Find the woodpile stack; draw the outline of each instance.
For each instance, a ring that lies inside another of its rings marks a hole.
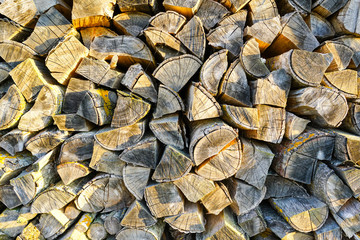
[[[76,0],[0,0],[0,239],[121,240],[181,240],[235,239],[274,240],[323,240],[360,239],[360,0]]]

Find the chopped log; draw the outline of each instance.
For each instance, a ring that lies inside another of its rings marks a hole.
[[[186,53],[187,52],[185,48],[180,41],[170,34],[163,30],[152,27],[149,27],[143,31],[144,34],[146,38],[146,40],[148,44],[152,49],[155,53],[158,58],[162,61],[173,57],[179,56]]]
[[[273,42],[270,47],[267,48],[265,54],[271,56],[276,56],[286,52],[292,49],[300,49],[308,51],[312,51],[320,45],[318,41],[301,16],[298,12],[293,12],[285,15],[281,17],[282,29],[277,38]]]
[[[156,86],[151,77],[147,74],[146,73],[140,64],[135,64],[131,66],[130,66],[127,71],[121,82],[121,84],[128,88],[132,92],[137,94],[153,103],[156,103],[157,99],[157,93]]]
[[[184,55],[170,58],[164,61],[157,67],[153,73],[153,76],[163,84],[169,87],[176,92],[179,92],[186,84],[190,79],[198,70],[201,66],[201,61],[197,58],[189,54]],[[177,73],[182,72],[181,76]]]
[[[163,5],[166,11],[167,10],[172,10],[177,12],[183,15],[188,18],[191,18],[198,10],[202,2],[201,0],[192,0],[184,2],[185,1],[177,0],[164,0]]]
[[[152,179],[158,182],[167,182],[176,180],[181,178],[187,174],[191,170],[193,163],[188,154],[171,146],[166,146],[162,156],[152,176]]]
[[[80,75],[88,79],[94,83],[100,85],[113,89],[117,89],[120,87],[120,83],[125,73],[110,68],[112,67],[106,61],[85,57],[81,61],[75,72],[75,73]],[[79,90],[72,87],[74,92],[74,90]],[[72,78],[69,83],[68,88],[71,82]],[[84,82],[86,81],[81,80]]]
[[[108,212],[126,207],[130,205],[134,198],[131,194],[126,188],[123,181],[122,177],[114,175],[106,174],[99,174],[86,184],[78,195],[75,201],[76,207],[80,210],[86,212]]]
[[[80,218],[78,222],[75,225],[75,229],[78,231],[82,233],[86,233],[86,232],[89,228],[91,224],[94,220],[97,214],[98,213],[84,213]]]
[[[176,229],[179,231],[187,233],[200,233],[205,231],[205,221],[206,223],[203,213],[203,208],[199,205],[201,204],[197,203],[186,202],[184,208],[184,212],[174,216],[165,217],[164,221],[169,224],[172,228]]]
[[[228,24],[226,25],[221,25],[216,28],[212,30],[208,33],[207,38],[208,41],[210,46],[217,50],[222,49],[226,49],[230,52],[229,53],[232,58],[237,57],[240,53],[241,48],[243,45],[243,33],[242,28],[235,24]]]
[[[160,118],[164,116],[165,115],[175,113],[179,111],[183,112],[184,110],[185,112],[185,107],[183,102],[179,94],[170,88],[162,84],[160,84],[158,92],[158,97],[156,105],[156,108],[153,114],[154,119],[155,118]]]
[[[185,233],[171,227],[170,227],[166,230],[168,230],[170,237],[172,237],[172,239],[177,240],[193,240],[196,235],[194,237],[194,234],[190,233]]]
[[[128,209],[122,219],[120,224],[125,227],[138,229],[150,227],[156,224],[157,223],[157,219],[151,215],[150,211],[147,206],[143,202],[136,200],[135,200]]]
[[[343,43],[352,49],[354,54],[353,54],[349,67],[354,68],[358,67],[360,63],[360,38],[358,37],[354,37],[350,35],[344,35],[340,37],[339,37],[333,40]]]
[[[168,11],[164,12],[160,12],[154,16],[149,19],[149,25],[150,25],[162,30],[171,34],[177,34],[185,23],[186,23],[186,18],[182,15],[174,11]]]
[[[226,207],[230,206],[233,202],[228,189],[227,188],[222,182],[218,182],[220,183],[212,183],[215,184],[215,189],[214,189],[200,199],[200,200],[202,204],[206,209],[208,214],[217,215],[219,215]]]
[[[59,178],[56,172],[55,160],[56,158],[56,151],[53,151],[40,158],[35,162],[33,163],[31,167],[25,170],[18,176],[10,180],[10,184],[14,187],[14,190],[23,205],[29,204],[37,195],[48,187],[52,184],[58,182]]]
[[[80,162],[86,160],[91,159],[93,153],[94,139],[95,131],[90,131],[92,132],[88,132],[78,133],[69,138],[65,140],[61,147],[61,151],[58,159],[60,163],[73,162]]]
[[[315,53],[307,51],[294,49],[275,57],[267,59],[267,64],[271,71],[281,69],[281,68],[285,69],[287,73],[291,75],[293,79],[292,84],[295,86],[319,86],[322,80],[324,74],[326,70],[330,64],[333,58],[331,54],[325,54]]]
[[[277,240],[279,239],[268,227],[265,231],[257,235],[252,238],[254,240]],[[314,239],[309,236],[308,240]]]
[[[350,238],[356,233],[360,231],[360,226],[359,222],[360,216],[360,202],[354,198],[350,198],[342,207],[337,213],[332,213],[332,215],[335,220],[347,237]]]
[[[14,187],[11,185],[1,185],[0,188],[0,202],[1,202],[9,209],[13,209],[22,205],[22,203],[16,194],[15,190],[14,192]]]
[[[296,11],[303,15],[305,15],[309,13],[311,13],[312,3],[311,1],[305,0],[291,0],[287,1],[283,0],[281,0],[277,2],[277,4],[279,7],[279,12],[281,15],[285,15],[287,13]]]
[[[268,0],[264,1],[260,0],[255,0],[257,1],[250,1],[248,7],[249,5],[249,14],[250,24],[254,24],[258,22],[271,19],[275,17],[279,16],[278,9],[275,1],[273,0]]]
[[[291,91],[288,98],[287,110],[293,113],[297,114],[301,116],[306,116],[312,120],[315,123],[322,127],[336,127],[340,126],[342,122],[345,118],[348,110],[346,107],[347,102],[345,96],[337,91],[328,88],[322,87],[314,88],[316,87],[308,87],[300,89]],[[324,106],[322,103],[326,103],[326,109]]]
[[[309,187],[309,190],[311,194],[327,204],[330,210],[335,213],[339,211],[342,206],[352,197],[352,192],[350,188],[337,176],[335,172],[331,169],[324,163],[319,162],[311,184]],[[341,191],[338,190],[341,189]]]
[[[343,8],[347,1],[343,1],[335,0],[337,1],[325,0],[317,0],[313,3],[312,7],[312,11],[313,11],[319,14],[325,18],[329,17],[331,15],[336,12],[340,9]]]
[[[50,214],[41,214],[36,225],[40,230],[42,235],[47,239],[55,239],[66,231],[75,221],[66,217],[64,213],[64,209],[62,208],[63,209],[55,210],[51,211]]]
[[[342,239],[342,232],[338,224],[330,217],[329,217],[323,226],[319,229],[314,232],[315,239],[318,240],[325,240],[329,239],[340,240]]]
[[[2,136],[0,140],[0,147],[6,151],[11,155],[13,156],[17,153],[23,151],[25,147],[25,143],[27,143],[30,138],[36,134],[33,132],[22,131],[18,129],[13,129],[13,130]]]
[[[122,13],[123,12],[147,12],[145,13],[157,12],[158,6],[158,1],[154,0],[117,0],[117,3]]]
[[[143,199],[145,189],[148,183],[150,175],[151,170],[152,169],[143,167],[127,165],[123,169],[123,180],[126,187],[133,196],[139,201]]]
[[[67,185],[80,178],[82,178],[90,174],[92,170],[88,167],[88,163],[72,162],[66,162],[58,165],[57,166],[57,171],[64,184]]]
[[[250,89],[244,69],[241,64],[240,59],[237,59],[233,62],[232,62],[221,82],[219,88],[219,92],[220,102],[223,102],[227,104],[239,106],[251,107],[252,103],[250,99],[251,94],[250,93]]]
[[[273,149],[276,153],[272,167],[280,176],[306,184],[310,184],[316,168],[317,160],[331,160],[335,140],[335,136],[333,133],[320,131],[314,128],[307,128],[305,131],[292,141],[288,140],[284,140],[282,144],[277,146]]]
[[[226,7],[219,3],[214,0],[203,0],[198,10],[195,15],[200,18],[202,22],[204,27],[207,31],[213,28],[225,15],[229,14],[229,12]]]
[[[76,228],[77,224],[75,224],[64,234],[60,237],[58,238],[61,240],[88,240],[86,233],[78,231]]]
[[[201,68],[200,75],[200,80],[205,89],[213,96],[215,96],[218,94],[218,90],[220,82],[228,67],[228,63],[227,58],[228,50],[224,49],[223,49],[209,56],[209,57],[205,62]]]
[[[292,141],[300,135],[305,129],[308,123],[312,122],[311,121],[306,119],[301,118],[292,113],[288,112],[286,112],[286,117],[285,132],[284,137]]]
[[[235,178],[242,180],[255,187],[260,189],[264,186],[269,168],[275,155],[274,155],[270,149],[266,144],[253,140],[248,140],[244,138],[241,138],[243,156],[240,167],[236,174],[235,173]]]
[[[237,222],[240,227],[245,231],[248,236],[252,237],[265,231],[267,226],[263,216],[260,208],[258,207],[246,214],[237,216]]]
[[[113,37],[118,36],[118,34],[111,30],[111,29],[103,27],[89,27],[91,28],[86,28],[80,29],[80,32],[83,43],[84,44],[86,48],[90,49],[91,44],[96,37],[102,36]]]
[[[145,101],[141,98],[134,94],[130,94],[126,92],[120,91],[118,89],[117,96],[117,101],[116,105],[111,123],[111,127],[115,128],[129,126],[134,124],[142,119],[147,115],[150,110],[151,104]]]
[[[114,212],[109,213],[105,219],[104,224],[104,226],[107,232],[111,235],[115,235],[121,231],[122,227],[120,224],[127,210],[125,207],[124,209],[118,210],[112,211]]]
[[[38,60],[37,53],[32,49],[26,45],[25,44],[10,40],[3,40],[5,41],[0,41],[0,57],[12,68],[16,67],[19,64],[25,60],[29,58],[35,59]]]
[[[248,12],[246,9],[242,9],[233,14],[226,16],[218,23],[219,26],[226,25],[237,25],[242,29],[240,30],[244,30]]]
[[[45,240],[45,237],[42,235],[40,230],[38,226],[37,228],[36,221],[32,221],[24,228],[22,232],[17,238],[17,239],[22,240],[30,240],[32,239]]]
[[[160,148],[161,146],[157,138],[151,135],[145,135],[139,142],[127,148],[119,155],[119,159],[125,162],[133,164],[138,166],[147,167],[153,169],[155,169],[158,162],[159,157],[160,153]]]
[[[73,220],[78,219],[76,218],[80,215],[81,211],[77,209],[75,203],[73,202],[69,203],[64,209],[64,215],[69,219]]]
[[[320,40],[326,39],[334,36],[335,34],[335,30],[331,23],[320,15],[316,14],[318,13],[313,12],[313,13],[307,15],[304,19],[309,28],[315,37]]]
[[[90,131],[96,126],[85,119],[81,117],[76,114],[59,114],[57,115],[52,116],[55,124],[62,131],[67,131],[71,132],[76,131],[85,132]]]
[[[239,11],[243,11],[245,10],[241,10],[251,1],[249,0],[215,0],[221,3],[226,7],[233,13],[235,14],[239,12]]]
[[[88,2],[81,0],[76,0],[73,2],[72,15],[72,22],[75,28],[92,27],[96,27],[101,26],[110,27],[110,21],[113,16],[114,11],[116,2],[115,0],[105,0],[107,1],[100,0]]]
[[[47,128],[36,135],[32,137],[27,141],[26,142],[25,146],[27,150],[31,152],[34,157],[35,155],[38,159],[39,158],[45,155],[49,152],[57,147],[61,144],[69,137],[70,137],[70,133],[65,131],[60,130],[55,127],[49,127],[51,128]]]
[[[33,201],[31,208],[31,213],[48,213],[52,211],[52,210],[56,210],[61,208],[65,206],[73,200],[74,200],[84,185],[89,181],[89,177],[85,177],[77,180],[72,183],[68,185],[64,185],[61,181],[53,186],[49,187],[38,195],[36,197]],[[48,200],[51,199],[51,201]]]
[[[183,149],[187,146],[186,131],[184,124],[180,117],[180,113],[176,113],[168,115],[161,118],[156,119],[152,119],[149,124],[150,129],[159,141],[166,145],[170,145],[174,147],[179,149]]]
[[[145,200],[151,212],[154,217],[158,218],[176,215],[184,212],[184,200],[182,195],[178,188],[171,182],[166,182],[164,183],[160,183],[152,184],[148,185],[145,189]]]
[[[30,153],[25,151],[17,154],[14,156],[12,156],[3,150],[0,150],[0,185],[3,185],[8,183],[8,181],[18,175],[23,170],[28,166],[34,163],[36,158],[31,155]]]
[[[291,85],[291,76],[283,69],[279,69],[270,73],[267,77],[258,79],[250,82],[251,89],[252,95],[252,100],[254,105],[260,105],[260,104],[273,106],[285,108],[286,106],[288,94],[289,94]]]
[[[360,137],[337,129],[335,130],[336,129],[332,130],[336,134],[335,141],[334,153],[333,154],[334,158],[338,160],[342,163],[348,163],[359,164],[360,158],[358,148],[359,150],[360,142]]]
[[[89,228],[86,233],[88,238],[92,240],[100,240],[107,239],[107,236],[108,234],[105,229],[104,225],[104,221],[98,215],[91,224]]]
[[[360,168],[356,166],[352,167],[348,166],[336,166],[338,167],[334,167],[334,169],[336,173],[345,183],[351,190],[354,197],[357,198],[360,196],[360,184],[357,182],[359,181],[358,178],[360,177],[359,172],[360,174]]]
[[[0,81],[2,88],[6,83],[10,83],[13,81],[9,81],[9,74],[11,70],[11,69],[10,65],[5,62],[0,62]],[[2,92],[5,90],[1,89],[1,91],[2,91],[0,96],[2,97],[5,93]]]
[[[23,43],[31,48],[40,55],[45,55],[63,39],[67,36],[77,36],[79,35],[64,15],[54,7],[51,7],[48,11],[41,15],[37,22],[34,30],[31,34],[28,39],[23,42]]]
[[[145,13],[137,12],[125,12],[114,16],[113,20],[113,24],[115,28],[117,31],[126,35],[131,35],[135,37],[139,36],[144,29],[148,26],[151,16]]]
[[[234,239],[245,240],[249,238],[241,227],[236,223],[235,218],[232,213],[229,209],[226,209],[217,215],[209,215],[207,218],[206,230],[202,233],[197,235],[197,240],[216,239]]]
[[[300,185],[300,184],[296,182],[282,177],[276,174],[269,174],[266,179],[265,185],[267,190],[266,194],[264,198],[264,199],[275,198],[296,197],[308,197],[309,195],[304,187]]]
[[[186,101],[186,115],[188,120],[191,121],[203,120],[208,119],[220,117],[222,113],[221,107],[214,97],[199,83],[192,82],[187,90]]]
[[[5,209],[0,215],[0,228],[2,232],[13,239],[17,236],[20,235],[24,228],[27,226],[28,222],[27,220],[21,218],[21,208],[16,208],[11,210],[9,209]]]
[[[96,142],[94,142],[93,152],[92,154],[91,161],[89,165],[89,167],[97,171],[122,176],[123,174],[123,168],[125,167],[126,163],[120,159],[119,158],[119,152],[111,151],[104,148],[99,144]]]
[[[116,240],[129,239],[134,239],[155,240],[161,240],[162,237],[164,232],[165,227],[165,223],[162,221],[158,221],[158,223],[148,228],[141,229],[125,228],[119,232],[116,236]]]
[[[0,99],[7,93],[10,87],[10,86],[14,84],[13,80],[9,78],[5,79],[2,83],[1,80],[1,73],[2,75],[1,70],[2,72],[1,66],[1,62],[0,64],[0,83],[1,81],[0,86]]]
[[[153,69],[155,68],[155,61],[149,48],[139,39],[135,37],[131,36],[122,35],[113,37],[100,36],[95,38],[90,47],[90,56],[100,60],[111,60],[115,55],[118,59],[117,63],[121,66],[128,67],[136,63],[139,63],[143,65],[143,67]]]
[[[222,117],[224,120],[232,126],[241,129],[251,130],[255,130],[259,128],[259,114],[257,109],[255,108],[240,107],[236,106],[228,105],[222,105],[223,116]]]
[[[346,129],[346,130],[355,134],[360,135],[360,121],[359,116],[360,108],[360,104],[354,103],[349,103],[349,109],[347,114],[343,122],[342,128]]]
[[[257,105],[256,107],[259,113],[259,128],[256,130],[246,130],[245,135],[247,137],[272,143],[279,143],[282,141],[285,131],[285,123],[286,113],[285,109],[273,107],[265,105]]]
[[[323,79],[323,82],[326,87],[338,90],[347,98],[357,98],[358,96],[358,76],[356,71],[348,69],[343,70],[331,72],[326,72]]]
[[[17,23],[7,19],[8,18],[0,18],[0,41],[6,40],[10,40],[22,42],[23,41],[31,34],[31,30],[29,28],[23,27]]]
[[[271,19],[260,21],[256,23],[251,26],[247,26],[244,31],[244,35],[245,39],[253,38],[257,41],[259,46],[258,47],[261,53],[265,51],[271,44],[277,36],[280,31],[282,30],[280,19],[278,16]],[[256,52],[258,51],[256,48]]]
[[[337,2],[339,1],[336,1],[337,5],[336,6],[338,11],[339,8],[340,10],[335,14],[331,17],[331,22],[335,29],[336,33],[340,34],[340,33],[357,35],[357,37],[360,33],[360,31],[359,26],[357,18],[360,11],[360,7],[357,1],[355,0],[348,0],[350,1],[346,1],[339,4]],[[341,5],[341,9],[338,6]]]
[[[270,73],[269,69],[267,68],[265,64],[265,60],[261,58],[259,44],[255,38],[252,38],[245,42],[244,45],[241,50],[240,56],[240,60],[245,72],[252,78],[263,78],[267,77]]]
[[[327,71],[340,71],[346,69],[350,62],[354,53],[351,48],[342,43],[334,41],[325,41],[317,48],[316,48],[315,52],[324,53],[331,53],[333,57],[332,61],[327,69]]]
[[[195,16],[191,18],[191,20],[186,23],[180,31],[176,34],[176,38],[179,39],[188,50],[197,57],[202,60],[204,59],[205,52],[206,46],[206,40],[205,31],[202,22],[200,18],[196,16]],[[202,2],[199,0],[192,0],[192,2],[196,1],[197,2]],[[165,4],[167,0],[163,3]],[[169,0],[169,1],[173,1],[174,0]]]
[[[46,66],[50,70],[51,74],[60,84],[67,85],[69,80],[72,76],[75,70],[82,58],[86,57],[89,53],[89,51],[77,38],[72,36],[67,37],[54,48],[50,51],[45,61]]]

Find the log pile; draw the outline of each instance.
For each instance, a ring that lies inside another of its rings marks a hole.
[[[0,0],[0,239],[28,240],[32,239],[91,240],[113,239],[180,240],[235,239],[273,240],[277,239],[322,240],[360,239],[360,4],[359,0],[128,0]]]

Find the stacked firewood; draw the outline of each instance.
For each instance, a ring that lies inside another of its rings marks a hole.
[[[0,239],[93,239],[141,240],[191,239],[318,240],[360,239],[360,91],[360,0],[161,0],[0,0]]]

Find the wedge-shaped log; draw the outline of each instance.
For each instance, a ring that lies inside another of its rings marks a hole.
[[[41,234],[40,229],[40,228],[36,226],[36,220],[31,222],[26,226],[18,237],[19,238],[26,240],[33,238],[41,240],[45,240],[44,236]]]
[[[151,135],[146,135],[137,143],[132,145],[124,150],[119,156],[120,160],[129,163],[139,166],[155,169],[156,166],[160,155],[160,148],[161,146],[157,138]]]
[[[270,71],[269,70],[265,64],[265,60],[262,59],[260,55],[260,51],[259,44],[255,38],[251,38],[246,42],[245,41],[244,45],[241,50],[240,56],[240,60],[243,67],[246,73],[252,78],[263,78],[267,77],[270,73]]]
[[[202,22],[205,29],[208,30],[212,29],[225,15],[229,14],[229,12],[226,7],[219,3],[214,0],[203,0],[200,6],[200,7],[196,13],[196,16],[199,17]]]
[[[360,216],[360,202],[354,198],[350,198],[342,207],[337,213],[333,213],[332,215],[337,223],[343,231],[348,238],[351,238],[357,232],[360,230],[360,226],[359,222]]]
[[[174,147],[179,149],[183,149],[187,146],[186,133],[185,125],[181,119],[179,113],[175,113],[173,114],[167,115],[157,119],[152,119],[149,124],[150,129],[159,141],[166,145],[170,145]]]
[[[307,128],[305,131],[292,141],[284,140],[282,144],[277,146],[273,149],[276,154],[275,158],[274,158],[272,167],[280,176],[300,182],[307,184],[311,183],[312,179],[318,160],[331,160],[334,147],[335,138],[334,134],[318,130],[314,128]]]
[[[161,183],[151,184],[146,187],[145,192],[145,200],[151,212],[154,217],[158,218],[176,215],[184,212],[184,200],[181,194],[179,189],[171,182]]]
[[[308,197],[309,195],[304,187],[298,183],[294,181],[284,178],[280,176],[275,173],[269,173],[269,175],[267,176],[265,184],[267,191],[264,199],[274,198],[295,197]]]
[[[140,63],[146,68],[148,67],[152,69],[155,68],[155,61],[149,48],[139,39],[135,37],[131,36],[122,35],[122,36],[111,37],[107,37],[101,36],[95,38],[90,47],[90,56],[100,60],[110,60],[114,57],[117,57],[118,59],[117,63],[121,66],[128,67],[135,63]]]
[[[151,16],[145,13],[137,12],[125,12],[114,16],[113,20],[113,24],[117,31],[126,35],[131,35],[135,37],[139,36],[144,29],[148,26]]]
[[[146,228],[142,229],[126,228],[122,229],[116,236],[116,240],[129,239],[135,239],[140,238],[138,239],[155,240],[161,240],[165,227],[165,223],[161,221],[157,221],[159,222],[153,226]]]
[[[312,120],[315,123],[322,127],[336,127],[340,126],[342,122],[345,118],[347,114],[348,110],[346,107],[347,101],[344,95],[334,90],[328,88],[322,87],[307,87],[301,89],[290,91],[288,99],[287,110],[293,113],[297,114],[301,116],[306,116]],[[326,103],[326,108],[321,104],[322,103]]]
[[[21,152],[25,149],[25,145],[29,140],[31,137],[35,135],[35,133],[33,132],[22,131],[18,129],[13,129],[13,130],[7,133],[1,137],[0,142],[0,147],[6,151],[11,155],[14,156],[16,153]]]
[[[192,82],[187,90],[186,103],[186,115],[189,121],[194,121],[220,117],[222,113],[221,107],[214,97],[199,83]]]
[[[36,52],[25,44],[10,40],[2,40],[4,41],[0,41],[0,57],[12,68],[16,67],[19,64],[25,60],[29,58],[35,59],[39,59]]]
[[[5,185],[1,185],[0,188],[0,201],[9,209],[13,209],[22,205],[22,203],[16,194],[16,193],[13,186],[9,184]]]
[[[63,131],[67,131],[71,132],[76,131],[85,132],[90,131],[96,126],[85,119],[73,113],[74,114],[62,114],[54,115],[53,118],[55,124],[59,129]]]
[[[132,125],[144,118],[150,110],[151,104],[145,101],[141,98],[134,94],[130,94],[126,92],[120,91],[118,89],[117,96],[117,101],[113,116],[111,123],[111,127],[117,128]]]
[[[28,223],[28,220],[23,218],[23,214],[21,212],[23,208],[19,207],[11,210],[9,209],[5,209],[0,215],[0,227],[3,233],[5,234],[4,239],[12,239],[21,234],[21,233]]]
[[[236,223],[235,218],[231,211],[228,209],[226,209],[217,215],[208,215],[206,221],[207,223],[205,232],[197,235],[197,239],[201,240],[212,239],[234,239],[245,240],[249,239],[249,238],[241,227]]]
[[[120,224],[127,210],[125,207],[124,209],[118,210],[116,210],[110,213],[105,218],[104,222],[104,226],[107,232],[111,235],[115,235],[120,232],[120,231],[123,227]]]
[[[123,174],[123,168],[125,167],[126,163],[120,159],[119,158],[119,152],[111,151],[104,148],[99,144],[96,142],[94,142],[93,152],[91,157],[91,161],[90,162],[89,167],[97,171],[122,176]]]
[[[356,71],[348,69],[344,70],[331,72],[326,72],[323,79],[323,82],[326,87],[338,90],[346,97],[351,99],[353,98],[357,98],[358,96],[358,76]]]
[[[143,31],[145,37],[148,44],[156,54],[156,55],[161,61],[184,54],[186,54],[186,49],[182,44],[180,41],[170,34],[163,30],[152,27],[149,27]]]
[[[360,120],[359,116],[360,110],[360,104],[354,103],[349,103],[349,109],[345,119],[344,119],[342,127],[348,131],[358,135],[360,135]]]
[[[68,114],[77,112],[82,101],[89,90],[95,89],[95,84],[91,81],[78,78],[70,78],[65,93],[64,100],[62,108],[62,112]],[[77,73],[79,73],[78,70]]]
[[[354,54],[353,55],[349,65],[351,68],[359,66],[360,62],[360,39],[359,37],[355,37],[351,35],[344,35],[340,37],[339,37],[333,40],[343,43],[352,49]]]
[[[159,118],[164,116],[165,115],[174,113],[180,111],[182,112],[185,111],[185,107],[183,102],[179,94],[170,88],[164,85],[160,84],[158,92],[158,98],[157,100],[155,112],[153,113],[153,117],[155,118]]]
[[[313,3],[312,7],[312,11],[316,12],[317,13],[326,18],[327,17],[328,17],[339,10],[339,9],[343,8],[347,1],[343,1],[335,0],[337,1],[323,0],[317,0]]]
[[[284,69],[280,69],[270,73],[267,78],[261,78],[251,82],[250,84],[252,92],[252,100],[254,105],[258,105],[261,104],[285,108],[286,106],[288,94],[289,94],[291,85],[291,77]]]
[[[335,140],[334,154],[334,158],[338,160],[342,163],[352,163],[359,164],[359,162],[360,158],[358,148],[359,150],[360,142],[360,137],[356,135],[339,130],[335,129],[337,130],[333,130],[336,135]]]
[[[146,204],[140,201],[136,200],[135,200],[128,209],[125,214],[121,221],[120,225],[125,227],[132,228],[137,228],[135,229],[150,227],[156,224],[157,223],[157,219],[153,216],[151,215],[150,211],[146,205]]]
[[[33,102],[44,85],[55,84],[56,82],[51,76],[48,70],[42,62],[29,58],[24,61],[18,65],[9,73],[12,78],[19,89],[28,102]]]
[[[123,169],[123,177],[124,183],[127,188],[132,195],[138,200],[142,200],[144,195],[144,192],[149,180],[151,170],[152,169],[143,167],[127,165]]]
[[[246,232],[248,236],[252,237],[265,231],[266,231],[267,225],[262,214],[261,209],[258,207],[246,214],[237,216],[237,222],[240,227]]]
[[[226,49],[228,50],[231,57],[236,57],[240,54],[241,48],[243,45],[243,33],[242,28],[235,24],[228,24],[226,25],[221,25],[216,28],[215,28],[208,33],[207,38],[208,41],[210,46],[217,50],[220,49]]]
[[[232,126],[241,129],[251,130],[255,130],[259,128],[259,113],[257,108],[251,108],[243,107],[228,105],[222,105],[223,116],[222,117],[224,120]]]
[[[167,10],[172,10],[177,12],[187,17],[187,18],[191,18],[198,10],[200,6],[202,1],[200,0],[192,0],[184,2],[185,1],[177,0],[165,0],[163,3],[164,8]]]
[[[249,18],[251,23],[254,24],[258,22],[266,20],[271,19],[278,16],[279,15],[277,6],[275,1],[273,0],[266,0],[264,1],[258,0],[254,1],[250,1],[249,4]]]
[[[75,72],[76,73],[88,79],[94,83],[97,84],[114,89],[119,89],[121,80],[125,74],[117,70],[111,68],[110,64],[103,60],[99,60],[91,58],[85,57],[81,61]]]
[[[137,94],[153,103],[156,103],[157,99],[157,93],[156,86],[154,82],[150,76],[146,73],[140,64],[135,64],[131,66],[130,66],[127,71],[125,75],[121,81],[121,84],[127,87],[132,92]]]
[[[343,70],[347,68],[354,53],[351,48],[342,43],[334,41],[325,41],[314,51],[321,53],[331,53],[333,57],[332,61],[327,69],[327,71],[339,71]]]
[[[80,32],[83,43],[89,50],[91,45],[91,44],[94,40],[97,37],[101,36],[114,37],[118,36],[118,34],[110,29],[111,28],[101,27],[90,27],[88,28],[84,28],[80,29]]]
[[[152,179],[158,182],[164,182],[173,181],[179,179],[188,173],[191,169],[193,164],[190,158],[187,153],[179,150],[171,146],[166,146],[162,156],[152,176]]]
[[[292,141],[304,131],[308,123],[312,122],[311,121],[303,118],[301,118],[292,113],[288,112],[286,112],[286,117],[285,132],[284,137]]]
[[[11,70],[11,69],[10,65],[5,62],[1,62],[0,65],[0,82],[3,86],[6,82],[11,83],[11,81],[9,81],[9,74]],[[2,96],[6,93],[2,92],[5,90],[3,90],[2,89],[0,97],[1,96]]]
[[[333,37],[335,34],[335,30],[331,23],[320,15],[314,12],[310,13],[312,14],[307,15],[304,19],[309,28],[314,35],[317,39],[321,40]]]
[[[10,40],[22,42],[23,41],[31,34],[31,30],[28,28],[22,26],[13,21],[9,20],[6,18],[0,18],[0,29],[1,27],[0,36],[0,41],[5,40]]]
[[[154,16],[149,19],[149,24],[157,28],[165,31],[171,34],[177,34],[185,23],[186,23],[186,18],[182,15],[174,11],[168,11],[164,12],[160,12]]]
[[[181,56],[177,57],[170,58],[164,61],[157,67],[153,73],[153,76],[163,84],[169,87],[175,91],[175,92],[179,92],[186,84],[190,79],[198,70],[201,66],[202,62],[194,56],[189,54],[186,54]],[[181,76],[177,73],[182,72]]]
[[[215,189],[214,189],[210,192],[201,198],[200,200],[202,204],[206,209],[209,214],[217,215],[221,212],[227,207],[231,205],[233,202],[228,189],[227,188],[222,182],[218,182],[220,183],[212,183],[215,184]]]
[[[312,4],[312,2],[307,0],[294,0],[286,1],[282,0],[276,3],[279,7],[279,12],[281,15],[285,15],[287,13],[296,11],[304,15],[311,12]]]
[[[134,198],[126,188],[123,181],[121,177],[115,175],[105,174],[99,174],[87,183],[79,194],[75,201],[76,206],[79,210],[87,212],[108,212],[126,207],[128,207],[134,199]]]
[[[93,152],[94,140],[95,130],[90,132],[78,133],[69,138],[65,140],[61,147],[61,149],[59,157],[59,162],[61,163],[72,162],[81,162],[85,160],[91,159]]]
[[[55,127],[49,127],[32,137],[27,141],[26,142],[25,146],[27,150],[31,152],[34,157],[35,155],[38,159],[39,158],[43,156],[60,145],[69,137],[70,137],[70,133],[66,131],[62,131],[58,129]]]
[[[158,1],[154,0],[117,0],[117,3],[119,7],[122,12],[134,12],[134,11],[151,13],[152,12],[156,12],[158,8]]]
[[[80,178],[82,178],[90,174],[91,172],[88,162],[67,162],[63,163],[60,163],[57,167],[57,172],[59,175],[64,184],[67,185]]]
[[[250,99],[251,95],[250,89],[244,68],[242,66],[240,59],[236,59],[230,66],[226,72],[224,77],[220,84],[219,89],[219,97],[220,97],[219,101],[227,104],[240,106],[251,107],[252,103]]]
[[[311,194],[327,204],[330,210],[335,213],[339,211],[342,206],[352,197],[352,192],[350,188],[337,176],[335,172],[331,169],[324,163],[319,162],[315,173],[313,179],[312,183],[309,188]],[[338,190],[341,189],[341,191]]]
[[[94,27],[101,26],[110,27],[110,21],[113,16],[116,0],[99,0],[88,2],[81,0],[76,0],[73,2],[72,15],[72,22],[75,28]]]
[[[342,232],[340,226],[330,217],[329,217],[323,226],[319,229],[314,232],[315,239],[318,240],[324,240],[328,239],[341,240],[342,238]]]
[[[360,7],[357,0],[349,0],[345,5],[345,6],[332,16],[331,21],[337,33],[343,33],[348,34],[359,35],[360,33],[360,26],[357,20],[357,17],[360,11]],[[345,4],[343,2],[341,5]]]
[[[243,9],[236,12],[236,13],[225,16],[218,24],[219,26],[224,25],[232,25],[234,24],[240,27],[242,31],[243,30],[244,30],[248,12],[246,9]]]
[[[359,181],[360,168],[359,168],[356,166],[352,167],[348,166],[336,166],[338,167],[334,167],[334,169],[336,173],[350,188],[354,197],[358,198],[360,195],[360,184],[358,183]]]

